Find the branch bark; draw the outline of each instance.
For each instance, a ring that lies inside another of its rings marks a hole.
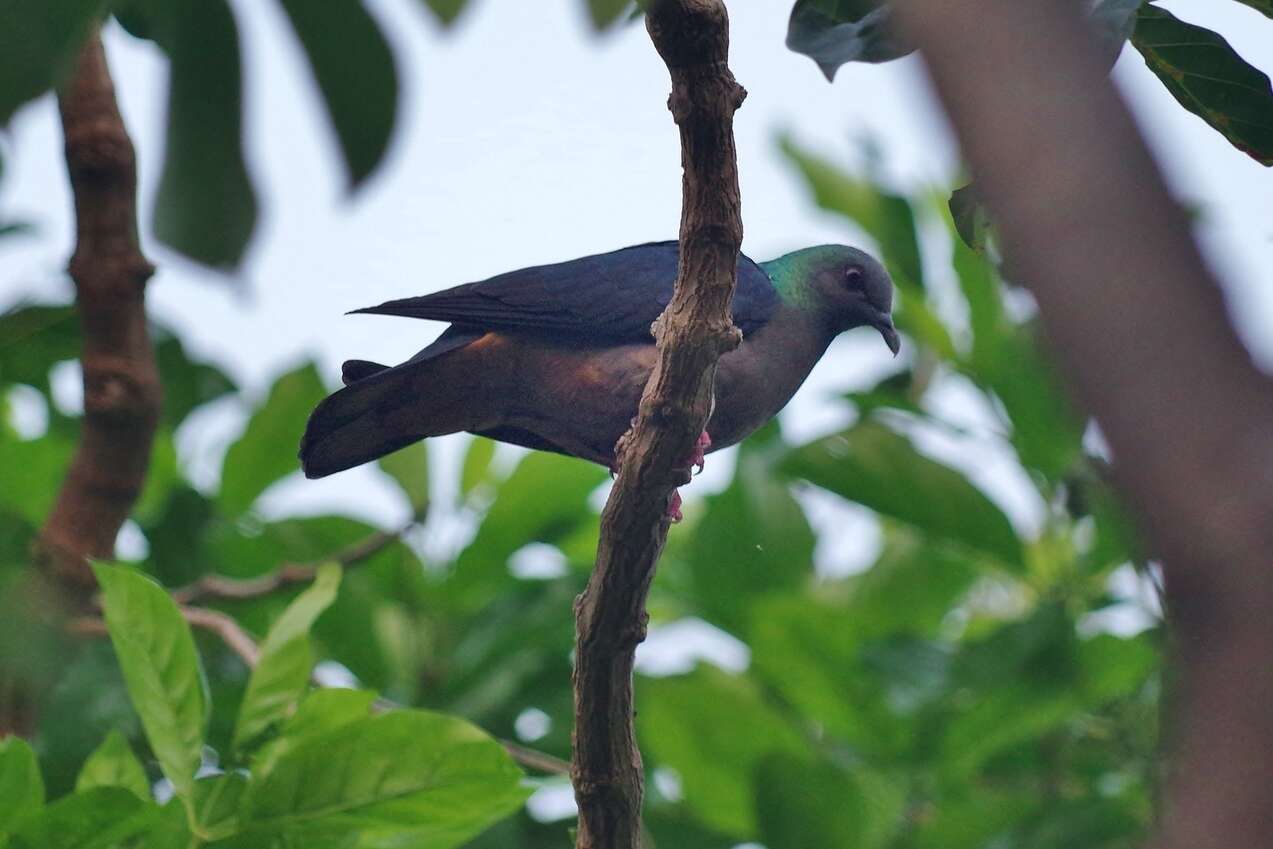
[[[1273,615],[1273,474],[1273,384],[1255,368],[1228,321],[1221,291],[1199,255],[1183,212],[1170,195],[1079,16],[1079,4],[1067,0],[909,0],[897,5],[901,23],[923,52],[981,190],[999,225],[1007,259],[1037,297],[1045,330],[1081,402],[1096,416],[1115,456],[1115,479],[1135,509],[1152,550],[1164,563],[1179,669],[1173,763],[1158,846],[1173,849],[1252,849],[1273,845]]]
[[[578,847],[582,849],[635,849],[642,844],[640,812],[644,789],[643,763],[635,741],[632,678],[635,649],[646,634],[645,600],[667,533],[666,509],[676,486],[686,481],[685,460],[711,414],[716,362],[742,339],[729,314],[743,229],[732,118],[746,94],[728,69],[728,15],[722,0],[655,0],[647,11],[647,29],[670,74],[673,86],[668,105],[679,128],[684,172],[679,268],[673,299],[653,327],[660,356],[643,394],[634,426],[616,446],[618,477],[603,514],[596,565],[587,586],[576,602],[575,720],[572,777],[579,810]]]
[[[137,232],[135,152],[116,103],[114,89],[100,37],[95,32],[82,49],[70,79],[58,98],[65,139],[65,153],[75,206],[78,242],[68,268],[76,286],[76,302],[83,335],[82,367],[84,391],[84,411],[80,441],[53,508],[36,542],[36,561],[79,602],[85,602],[96,586],[86,558],[112,558],[116,536],[142,490],[160,410],[161,388],[144,309],[144,289],[154,269],[141,253]]]

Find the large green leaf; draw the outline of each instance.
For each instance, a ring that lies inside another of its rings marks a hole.
[[[1010,569],[1024,568],[1021,544],[1006,516],[992,501],[958,472],[919,453],[908,440],[878,422],[866,421],[841,433],[793,450],[782,467],[785,471],[913,527],[935,541],[949,541],[993,557]]]
[[[905,822],[906,797],[903,788],[862,766],[847,769],[824,760],[804,759],[787,755],[776,755],[762,761],[757,770],[757,805],[761,838],[767,849],[804,849],[808,847],[852,847],[856,849],[877,849],[888,844]]]
[[[429,506],[430,483],[429,478],[429,456],[426,442],[421,441],[379,459],[376,464],[396,482],[412,507],[413,515],[422,517],[427,513]]]
[[[242,807],[244,828],[264,833],[333,834],[350,831],[362,831],[361,846],[410,846],[422,849],[446,849],[463,842],[519,807],[529,793],[521,783],[521,773],[502,746],[477,728],[457,718],[423,711],[399,711],[347,723],[328,733],[316,735],[281,756],[267,775],[253,777]]]
[[[150,801],[152,797],[150,783],[141,764],[123,735],[113,728],[103,742],[89,757],[77,777],[76,790],[83,791],[96,787],[119,787],[130,791],[143,800]]]
[[[708,499],[706,515],[694,529],[694,535],[683,556],[688,564],[698,605],[709,618],[738,634],[743,631],[754,598],[797,588],[813,577],[813,553],[816,539],[798,502],[792,497],[786,482],[773,476],[773,466],[784,450],[775,423],[742,445],[734,478],[727,490]]]
[[[0,64],[0,126],[6,125],[19,106],[49,90],[70,71],[74,55],[90,31],[91,27],[104,4],[103,0],[43,0],[37,3],[26,0],[0,0],[0,19],[5,23],[0,29],[0,54],[5,58]]]
[[[223,464],[219,502],[225,513],[234,516],[246,511],[270,484],[299,469],[295,454],[308,415],[326,393],[313,363],[307,363],[277,379],[265,401],[252,415],[242,436],[228,448]]]
[[[883,191],[878,185],[849,175],[825,159],[801,148],[788,138],[781,140],[782,151],[798,169],[813,192],[816,203],[822,209],[841,215],[859,226],[879,244],[885,263],[893,277],[901,284],[922,289],[925,283],[913,208],[906,198]]]
[[[768,756],[779,754],[805,756],[809,750],[799,730],[767,702],[753,680],[701,666],[690,675],[640,680],[637,690],[640,705],[637,718],[640,739],[657,764],[673,767],[681,777],[685,802],[705,824],[743,840],[756,836],[758,826],[754,803],[756,770]]]
[[[75,443],[71,437],[51,432],[38,439],[22,440],[0,431],[0,468],[4,469],[5,485],[0,488],[0,506],[25,519],[38,528],[53,505],[75,448]]]
[[[188,797],[192,790],[194,774],[200,763],[208,707],[205,680],[189,626],[167,592],[150,578],[125,567],[94,563],[93,570],[102,591],[102,604],[107,625],[132,701],[161,768],[178,794]]]
[[[892,60],[908,54],[914,49],[900,41],[891,29],[892,7],[878,0],[797,0],[790,17],[786,42],[788,48],[812,58],[830,82],[841,65],[855,61],[878,63]]]
[[[241,261],[257,217],[257,200],[244,163],[242,123],[242,82],[238,33],[233,17],[224,0],[132,0],[125,8],[140,19],[171,59],[165,157],[154,209],[154,232],[162,241],[194,260],[215,267],[234,267]]]
[[[158,806],[140,799],[133,792],[117,787],[97,787],[62,798],[47,806],[35,816],[26,820],[18,831],[10,838],[9,849],[115,849],[153,825],[159,814]]]
[[[39,810],[44,803],[45,793],[44,786],[35,754],[25,740],[17,737],[0,738],[0,839],[24,819]]]
[[[240,811],[244,793],[248,785],[248,780],[242,773],[226,773],[213,777],[200,779],[195,783],[192,807],[194,827],[201,840],[212,841],[227,838],[237,832],[240,826]]]
[[[1227,41],[1212,31],[1180,20],[1165,9],[1145,3],[1138,11],[1133,43],[1153,71],[1182,106],[1202,118],[1236,147],[1266,166],[1273,165],[1273,93],[1268,76],[1248,63],[1230,47]]]
[[[236,750],[291,714],[305,690],[314,662],[309,632],[315,621],[335,600],[341,578],[341,567],[334,562],[321,566],[314,583],[294,600],[274,624],[261,645],[260,658],[250,678],[240,709],[232,743]]]
[[[303,743],[341,727],[368,717],[377,695],[369,691],[346,689],[318,689],[309,693],[301,702],[295,714],[286,720],[278,736],[259,751],[253,759],[253,771],[262,776],[269,773],[279,758]]]
[[[376,169],[387,150],[397,116],[398,82],[393,55],[380,29],[358,0],[280,0],[301,42],[321,91],[342,150],[351,186],[356,188]]]

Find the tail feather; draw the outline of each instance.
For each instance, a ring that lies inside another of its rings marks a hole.
[[[414,417],[398,414],[412,402],[412,368],[382,368],[382,370],[343,388],[322,401],[310,416],[300,447],[299,456],[306,478],[320,478],[369,462],[411,444],[429,434],[406,425]]]
[[[342,382],[347,386],[372,376],[389,368],[390,367],[370,361],[353,359],[345,361],[342,366]]]

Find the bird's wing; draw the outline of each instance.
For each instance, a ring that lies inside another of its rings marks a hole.
[[[424,296],[396,300],[353,312],[402,316],[451,322],[465,328],[532,333],[590,341],[649,341],[650,326],[671,300],[677,269],[678,243],[660,241],[560,263],[527,268]],[[747,334],[766,323],[779,302],[768,275],[754,262],[740,254],[738,269],[738,284],[733,303],[734,322]]]

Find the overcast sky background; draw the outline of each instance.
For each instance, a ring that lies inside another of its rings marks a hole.
[[[475,0],[456,27],[444,32],[417,0],[369,1],[399,51],[404,88],[399,129],[385,167],[354,198],[345,196],[337,154],[312,83],[275,4],[235,0],[246,60],[248,157],[263,203],[261,223],[242,271],[233,279],[196,267],[147,238],[144,250],[160,268],[147,293],[151,314],[178,331],[190,350],[219,364],[258,396],[279,373],[313,356],[332,386],[347,356],[397,363],[427,343],[442,326],[383,317],[342,315],[351,308],[455,285],[520,267],[676,236],[680,203],[679,142],[666,105],[667,73],[640,25],[595,37],[578,1]],[[783,47],[789,2],[732,2],[732,69],[750,93],[736,121],[746,232],[744,251],[759,261],[811,243],[869,241],[836,218],[818,212],[774,141],[782,131],[852,168],[863,168],[862,138],[877,143],[888,182],[906,192],[949,185],[959,170],[957,152],[915,57],[879,66],[847,65],[830,86],[811,61]],[[1203,212],[1198,231],[1207,255],[1226,283],[1238,324],[1261,365],[1273,368],[1273,176],[1178,106],[1128,47],[1114,72],[1179,195]],[[21,300],[66,301],[73,291],[63,271],[74,232],[56,111],[47,97],[20,112],[4,142],[7,170],[0,192],[0,217],[33,220],[37,235],[0,240],[0,310]],[[106,42],[126,121],[138,147],[145,233],[161,160],[166,64],[158,50],[111,27]],[[831,397],[896,367],[871,331],[856,331],[839,340],[781,419],[788,438],[803,439],[832,429],[850,417]],[[407,506],[366,467],[315,483],[293,476],[266,495],[265,510],[275,514],[341,509],[388,527],[406,519]],[[975,438],[960,445],[926,437],[921,446],[967,470],[1023,529],[1036,525],[1039,507],[996,440]],[[1273,22],[1241,4],[1216,0],[1179,0],[1161,5],[1222,33],[1249,62],[1273,72]],[[829,530],[819,558],[837,570],[865,564],[873,546],[870,518],[827,497],[810,503],[814,523]],[[244,410],[232,403],[215,405],[184,429],[178,444],[198,483],[213,484],[221,451],[243,426]],[[975,425],[985,418],[956,381],[935,398],[945,412]],[[448,482],[467,436],[437,439],[437,480]],[[709,491],[727,481],[730,463],[717,455],[688,495]],[[69,367],[57,381],[65,404],[75,405],[77,374]],[[941,270],[946,245],[927,245]]]

